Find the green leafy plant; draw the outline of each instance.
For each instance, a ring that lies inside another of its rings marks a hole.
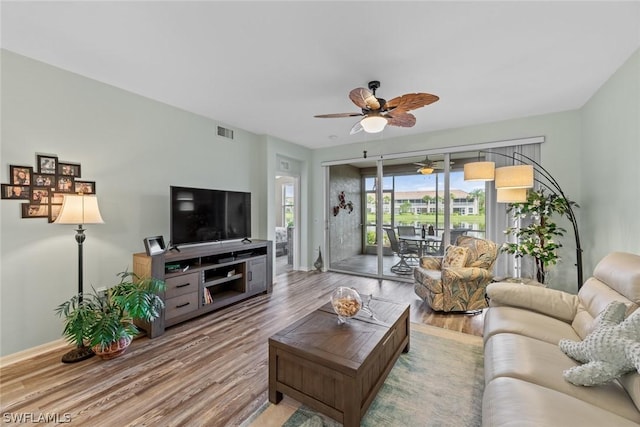
[[[164,304],[158,293],[164,291],[165,287],[164,281],[153,278],[147,278],[141,279],[132,272],[122,272],[117,275],[121,278],[119,283],[103,292],[98,292],[92,287],[92,292],[75,295],[67,301],[59,305],[56,310],[57,315],[65,318],[63,335],[70,342],[78,346],[86,344],[91,347],[98,346],[102,349],[108,348],[110,344],[124,338],[130,339],[139,332],[133,321],[135,320],[152,321],[159,316]]]
[[[542,189],[537,191],[529,191],[526,203],[512,203],[506,211],[512,214],[515,219],[531,218],[531,223],[524,227],[511,227],[505,230],[505,234],[515,236],[517,241],[513,243],[506,242],[501,246],[501,251],[513,254],[517,257],[522,257],[526,255],[532,256],[535,260],[537,281],[544,284],[548,267],[554,265],[560,260],[557,251],[562,246],[556,238],[563,236],[566,230],[556,225],[552,219],[553,214],[566,215],[569,206],[579,207],[576,203],[559,196],[553,193],[549,194]]]

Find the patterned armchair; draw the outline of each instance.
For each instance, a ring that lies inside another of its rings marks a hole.
[[[485,289],[493,277],[491,270],[497,257],[497,245],[492,241],[480,239],[469,236],[459,236],[456,242],[456,246],[449,246],[444,257],[435,257],[425,256],[420,259],[420,266],[414,268],[415,291],[434,311],[455,312],[462,312],[479,311],[487,306],[485,298]]]

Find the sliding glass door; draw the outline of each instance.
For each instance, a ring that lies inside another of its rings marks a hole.
[[[374,277],[413,281],[412,268],[416,265],[419,256],[425,254],[441,257],[445,246],[460,235],[467,234],[483,238],[485,230],[484,183],[470,183],[463,180],[463,166],[466,161],[475,161],[477,153],[462,153],[445,153],[360,161],[329,166],[327,170],[329,215],[328,226],[328,268],[332,270]]]

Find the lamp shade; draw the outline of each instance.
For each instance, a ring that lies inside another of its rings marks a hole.
[[[464,181],[490,181],[494,180],[495,172],[495,162],[487,161],[478,162],[468,163],[464,164]]]
[[[495,189],[506,188],[532,188],[534,181],[534,170],[532,165],[517,165],[515,166],[508,166],[497,168],[495,170]]]
[[[508,188],[498,188],[497,191],[497,195],[496,199],[498,203],[522,203],[527,201],[527,188],[514,188],[516,189]]]
[[[360,123],[364,130],[368,133],[379,133],[384,129],[387,124],[387,119],[381,116],[377,115],[369,115],[361,120]]]
[[[95,224],[104,223],[99,210],[97,199],[95,195],[81,195],[72,194],[64,196],[63,204],[60,212],[55,222],[59,224],[75,224],[79,225],[84,224]]]

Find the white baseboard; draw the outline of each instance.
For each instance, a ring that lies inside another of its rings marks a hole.
[[[38,355],[43,353],[71,346],[68,342],[61,338],[54,341],[47,343],[5,356],[0,358],[0,366],[3,367],[13,364]]]

